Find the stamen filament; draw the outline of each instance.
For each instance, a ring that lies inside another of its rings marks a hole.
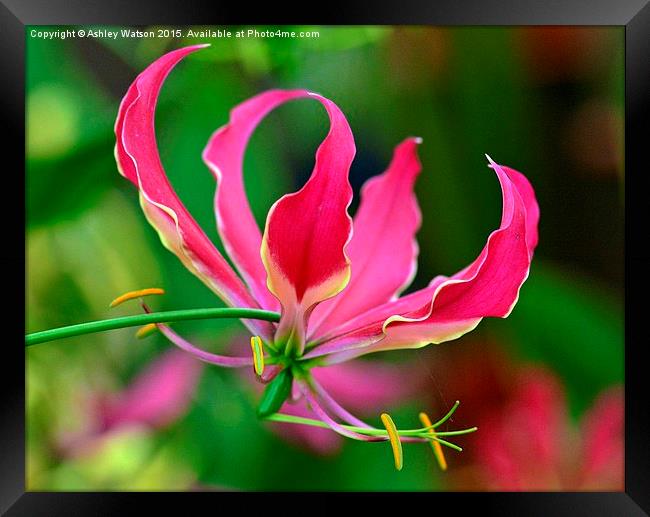
[[[135,332],[135,337],[139,339],[142,339],[154,333],[157,329],[157,327],[155,323],[150,323],[148,324],[143,326]]]
[[[382,413],[381,418],[382,422],[386,428],[388,434],[394,457],[395,467],[398,471],[402,469],[403,465],[403,455],[401,442],[395,425],[391,417],[386,413]]]
[[[430,443],[435,456],[441,470],[446,471],[447,469],[447,463],[441,446],[438,441],[433,440]],[[418,415],[420,420],[424,426],[432,426],[430,419],[426,413],[422,412]],[[432,427],[428,430],[430,434],[435,435],[435,429]]]
[[[151,295],[161,295],[166,294],[164,290],[160,288],[147,288],[143,289],[130,291],[119,296],[113,300],[110,304],[110,308],[113,308],[125,302],[133,299]]]
[[[261,376],[264,371],[264,355],[263,342],[259,336],[252,336],[250,341],[253,354],[254,368],[256,375]]]

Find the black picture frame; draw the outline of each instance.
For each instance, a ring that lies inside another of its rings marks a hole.
[[[212,2],[146,0],[135,3],[124,0],[105,2],[77,0],[3,0],[0,4],[0,56],[2,73],[0,102],[2,107],[5,175],[15,179],[18,188],[24,187],[24,94],[25,25],[94,24],[141,25],[229,24],[258,22],[283,24],[291,22],[327,24],[530,25],[604,25],[625,27],[625,163],[626,177],[625,200],[625,302],[626,307],[625,388],[625,493],[429,493],[408,495],[424,498],[420,511],[450,505],[457,514],[476,507],[482,514],[515,515],[602,515],[623,516],[648,515],[650,511],[650,431],[648,391],[645,382],[643,353],[649,341],[642,324],[648,304],[643,301],[649,285],[644,269],[650,258],[643,241],[647,239],[648,203],[638,199],[647,192],[647,136],[650,132],[648,111],[650,88],[650,7],[647,0],[563,0],[491,0],[418,2],[414,0],[378,4],[346,2],[344,9],[330,2],[315,17],[293,11],[282,16],[276,3],[246,13],[246,6],[240,6],[240,15],[231,4]],[[146,498],[149,507],[152,496],[130,493],[59,493],[25,492],[25,431],[24,354],[17,316],[3,343],[0,419],[0,511],[9,515],[117,515]],[[25,255],[14,216],[4,219],[4,228],[16,242],[6,246],[0,257],[4,271],[17,280],[15,300],[21,300],[18,270],[25,273]],[[177,506],[187,512],[186,494],[178,494],[185,503],[178,503],[173,494],[158,494],[170,512]],[[5,184],[6,192],[15,204],[9,213],[24,212],[24,197]],[[329,493],[327,498],[318,496],[324,507],[337,504]],[[374,493],[371,501],[383,503],[386,495]],[[227,494],[210,494],[197,497],[223,497]]]

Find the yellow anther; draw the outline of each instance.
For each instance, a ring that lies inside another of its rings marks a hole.
[[[386,413],[381,413],[381,419],[387,431],[393,452],[395,467],[398,471],[402,469],[403,463],[403,458],[402,447],[396,427],[391,417]]]
[[[261,376],[264,370],[264,353],[263,342],[259,336],[253,336],[250,341],[253,354],[254,368],[256,375]]]
[[[157,330],[157,328],[156,324],[152,323],[140,327],[135,334],[135,337],[139,339],[145,338],[153,333]]]
[[[127,301],[137,298],[150,295],[160,295],[165,294],[164,290],[160,288],[148,288],[144,289],[138,290],[128,292],[114,299],[110,304],[111,308],[115,307]]]
[[[443,471],[447,471],[447,463],[441,446],[439,442],[431,439],[430,443],[437,461],[440,467]],[[419,418],[424,427],[431,427],[432,424],[427,414],[423,412],[419,413]],[[435,431],[433,427],[429,429],[429,434],[435,435]]]

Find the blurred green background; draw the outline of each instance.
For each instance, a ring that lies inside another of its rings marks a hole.
[[[224,124],[232,106],[268,88],[308,88],[331,98],[347,116],[358,147],[350,178],[356,193],[367,178],[384,170],[396,144],[409,135],[424,138],[419,150],[423,168],[416,190],[423,214],[418,273],[411,289],[422,287],[436,274],[451,274],[473,260],[500,219],[501,201],[498,183],[487,167],[484,154],[525,173],[535,188],[541,208],[540,243],[517,306],[508,320],[485,320],[473,334],[435,348],[381,355],[387,362],[417,357],[431,366],[461,348],[480,358],[484,341],[498,344],[513,362],[543,364],[558,375],[567,391],[571,419],[578,420],[600,391],[623,381],[623,28],[560,28],[308,27],[321,33],[317,39],[211,39],[212,47],[187,57],[170,75],[162,90],[155,120],[162,162],[182,201],[219,247],[212,206],[214,182],[200,155],[212,131]],[[165,250],[139,209],[136,190],[116,172],[113,127],[120,99],[135,76],[163,52],[200,41],[181,39],[72,39],[47,41],[30,37],[27,27],[27,229],[26,329],[30,331],[136,312],[135,306],[108,310],[110,300],[125,291],[152,286],[163,286],[168,294],[150,302],[158,310],[221,305],[220,301]],[[120,432],[88,454],[70,458],[57,445],[63,435],[84,428],[88,394],[121,390],[153,359],[172,346],[160,334],[138,341],[128,329],[33,346],[27,350],[28,490],[187,489],[445,490],[449,485],[424,446],[405,445],[405,470],[396,473],[387,446],[346,441],[338,454],[322,457],[283,441],[254,416],[256,396],[235,372],[206,365],[186,415],[163,429]],[[245,160],[245,178],[253,210],[261,225],[271,204],[281,195],[299,188],[311,172],[315,150],[327,131],[326,118],[317,104],[297,102],[276,109],[254,133]],[[178,323],[177,330],[212,351],[224,350],[245,331],[237,321]],[[395,419],[413,420],[424,403],[442,413],[457,396],[432,374],[421,396],[391,409]],[[473,372],[459,369],[460,380]]]

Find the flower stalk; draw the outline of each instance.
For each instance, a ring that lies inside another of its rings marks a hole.
[[[274,322],[279,321],[280,315],[273,311],[245,308],[201,308],[154,312],[88,322],[31,333],[25,336],[26,346],[29,346],[60,339],[87,334],[117,329],[144,325],[152,323],[169,323],[179,321],[228,318],[245,319],[253,319]]]

